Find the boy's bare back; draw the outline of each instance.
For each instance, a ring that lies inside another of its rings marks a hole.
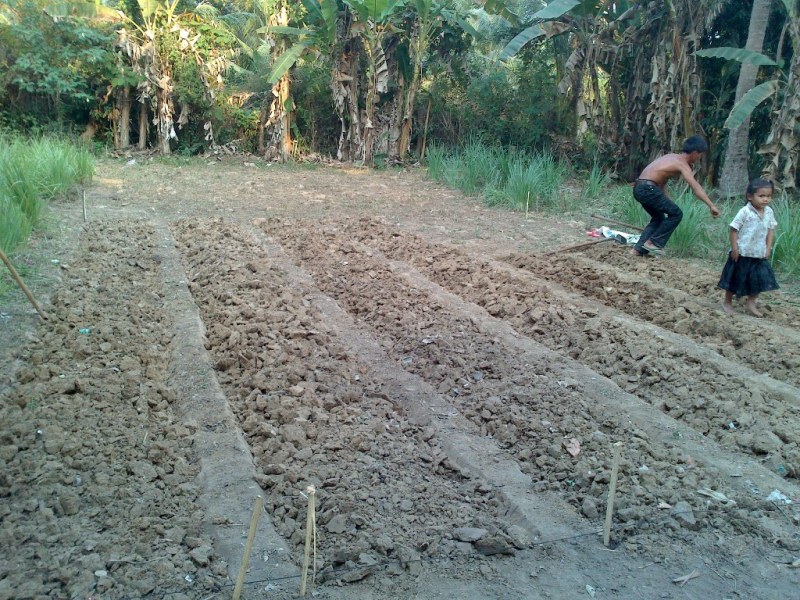
[[[664,155],[656,159],[647,166],[642,172],[638,179],[645,179],[653,182],[663,189],[667,183],[669,179],[679,176],[683,176],[690,184],[694,179],[691,169],[688,155],[684,154],[673,154]]]

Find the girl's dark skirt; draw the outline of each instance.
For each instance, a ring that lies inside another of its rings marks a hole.
[[[717,287],[732,293],[737,297],[758,295],[763,292],[779,289],[773,270],[768,260],[764,258],[739,257],[737,262],[733,261],[729,254]]]

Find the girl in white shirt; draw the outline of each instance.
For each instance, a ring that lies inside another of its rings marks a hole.
[[[734,314],[733,297],[747,296],[745,307],[750,314],[759,317],[763,316],[756,306],[756,298],[761,292],[775,290],[779,288],[769,261],[774,239],[774,230],[777,224],[772,209],[768,206],[772,198],[774,186],[771,181],[761,178],[751,180],[746,192],[747,203],[737,214],[731,223],[729,233],[731,248],[718,287],[726,291],[722,307],[727,314]]]

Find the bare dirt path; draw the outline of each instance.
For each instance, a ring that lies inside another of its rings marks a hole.
[[[244,598],[297,598],[309,484],[317,491],[317,598],[793,598],[800,582],[800,453],[800,309],[793,295],[765,296],[766,319],[724,315],[718,310],[717,266],[673,259],[633,260],[619,247],[604,245],[543,258],[544,251],[584,241],[587,223],[494,211],[425,179],[422,173],[269,166],[261,162],[200,160],[169,163],[102,161],[87,197],[87,223],[79,202],[56,203],[54,226],[20,256],[33,270],[29,282],[52,318],[41,324],[20,293],[0,299],[3,368],[0,372],[0,537],[0,598],[230,598],[255,495],[263,495],[266,506],[248,574]],[[623,443],[611,548],[604,548],[601,537],[614,441]],[[697,573],[683,585],[673,579]]]

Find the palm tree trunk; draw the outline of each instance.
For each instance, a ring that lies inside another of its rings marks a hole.
[[[723,194],[728,197],[742,194],[746,188],[749,180],[748,166],[749,132],[750,118],[748,117],[741,126],[730,132],[720,180],[720,188]],[[765,34],[770,14],[772,0],[754,0],[750,19],[746,49],[756,52],[762,52]],[[735,100],[736,103],[755,85],[759,69],[759,65],[741,64]]]

